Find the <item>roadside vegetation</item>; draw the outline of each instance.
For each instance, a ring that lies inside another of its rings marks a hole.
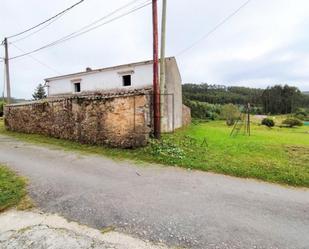
[[[3,100],[0,100],[0,117],[4,116],[3,115],[3,113],[5,102]]]
[[[16,206],[21,209],[25,209],[31,206],[30,202],[31,203],[29,198],[27,197],[26,186],[26,181],[23,177],[18,176],[12,171],[3,165],[0,165],[0,212],[1,212],[11,207]]]
[[[234,137],[229,136],[232,127],[227,126],[225,121],[194,121],[192,125],[186,128],[181,129],[172,134],[165,134],[160,141],[152,140],[147,147],[131,150],[115,149],[99,146],[84,145],[76,142],[46,137],[41,135],[14,133],[5,130],[2,122],[0,122],[0,134],[4,134],[9,135],[24,141],[52,146],[56,146],[66,150],[71,150],[83,153],[91,153],[110,156],[116,159],[131,159],[137,161],[159,163],[165,165],[177,166],[189,169],[195,169],[248,178],[254,178],[270,182],[298,186],[309,187],[309,127],[305,126],[289,128],[279,126],[287,116],[277,116],[271,117],[277,126],[270,128],[261,124],[262,120],[254,116],[252,119],[252,136],[250,137],[240,134]]]

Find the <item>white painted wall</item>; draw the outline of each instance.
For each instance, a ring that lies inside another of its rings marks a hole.
[[[74,93],[74,84],[72,81],[80,79],[81,87],[81,91],[94,91],[98,90],[123,89],[131,89],[147,87],[147,86],[151,87],[153,74],[152,73],[152,64],[147,64],[145,65],[127,66],[115,69],[109,69],[99,72],[92,72],[85,74],[81,75],[77,75],[65,76],[58,79],[52,79],[47,83],[49,87],[48,92],[49,96],[55,95],[70,94]],[[127,74],[131,74],[131,86],[123,86],[122,76]],[[124,73],[130,71],[133,73]]]
[[[65,95],[74,93],[74,82],[80,82],[81,86],[81,92],[86,91],[92,92],[95,91],[117,89],[138,89],[146,87],[152,87],[153,75],[153,64],[146,62],[146,63],[126,65],[113,68],[104,69],[101,71],[83,72],[78,74],[63,76],[56,78],[49,79],[47,83],[49,87],[48,92],[49,96]],[[175,57],[166,58],[166,88],[165,93],[168,94],[165,98],[165,109],[164,114],[162,114],[163,123],[161,128],[163,132],[170,132],[182,126],[182,98],[181,77]],[[122,76],[130,73],[131,75],[131,86],[123,86],[123,81]]]

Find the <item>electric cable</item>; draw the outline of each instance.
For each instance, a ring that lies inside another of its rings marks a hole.
[[[28,56],[35,61],[45,67],[54,72],[58,74],[62,74],[61,73],[52,67],[41,61],[29,54],[30,55],[26,55]],[[14,44],[12,44],[15,48],[22,52],[26,52],[25,51]]]
[[[176,56],[179,56],[183,54],[197,45],[197,44],[206,39],[210,36],[218,29],[224,24],[228,21],[234,16],[242,9],[249,4],[250,1],[251,3],[251,0],[248,0],[244,3],[238,8],[225,18],[220,22],[212,29],[204,35],[198,40],[193,43],[189,46],[179,52]]]
[[[83,2],[84,2],[84,0],[80,0],[80,1],[76,3],[62,11],[53,16],[42,22],[38,24],[23,31],[13,35],[11,35],[7,37],[8,39],[11,38],[21,35],[34,29],[52,20],[60,15],[65,14],[63,13],[67,12]]]
[[[110,23],[128,15],[137,11],[151,4],[151,1],[147,1],[143,4],[129,11],[115,17],[105,22],[79,33],[74,32],[59,39],[42,47],[36,49],[29,52],[12,57],[10,60],[22,57],[39,51],[46,48],[57,45],[68,40],[72,39],[89,32],[100,27]]]

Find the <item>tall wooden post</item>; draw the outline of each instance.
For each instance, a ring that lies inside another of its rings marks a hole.
[[[5,52],[5,56],[4,60],[5,64],[6,82],[7,96],[7,103],[10,104],[11,102],[11,94],[10,81],[9,64],[8,46],[7,38],[4,39]]]
[[[251,108],[250,103],[248,103],[247,108],[247,132],[249,136],[251,136],[251,132],[250,121],[251,123],[250,116],[250,112]]]
[[[153,32],[153,101],[154,123],[154,134],[155,138],[159,139],[161,131],[160,126],[160,90],[159,86],[158,67],[158,21],[157,0],[152,0],[152,10]]]
[[[166,34],[166,14],[167,4],[167,0],[163,0],[162,5],[162,15],[161,34],[161,48],[160,53],[161,51],[160,60],[160,95],[161,93],[160,104],[161,108],[160,109],[161,116],[163,117],[165,113],[165,86],[166,82],[165,69],[165,54]],[[165,125],[164,120],[165,122],[165,118],[161,118],[161,128]]]

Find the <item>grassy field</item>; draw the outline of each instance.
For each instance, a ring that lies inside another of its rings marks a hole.
[[[164,135],[161,141],[152,140],[147,147],[133,150],[112,149],[100,146],[81,145],[75,142],[35,135],[23,134],[5,131],[2,123],[0,123],[0,133],[9,135],[28,142],[44,144],[51,146],[57,146],[67,150],[72,150],[84,153],[91,153],[110,156],[119,159],[132,159],[138,161],[154,162],[166,165],[172,165],[187,168],[208,171],[241,177],[254,178],[270,182],[292,185],[297,186],[309,187],[309,127],[302,127],[289,129],[276,127],[271,129],[255,124],[252,125],[252,137],[241,135],[234,137],[229,137],[230,129],[221,121],[214,121],[210,122],[192,124],[190,127],[181,129],[173,134]]]
[[[6,167],[2,165],[0,165],[0,212],[10,207],[18,205],[22,202],[24,202],[26,197],[26,191],[25,189],[26,185],[26,181],[22,178],[18,176],[13,172]]]

